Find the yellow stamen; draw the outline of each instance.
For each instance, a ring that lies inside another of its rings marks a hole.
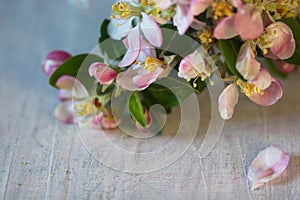
[[[91,114],[95,111],[95,105],[91,102],[84,102],[86,103],[78,104],[74,105],[74,109],[79,116],[85,116]]]
[[[199,39],[202,44],[209,44],[213,42],[213,37],[210,31],[208,30],[203,31],[199,36]]]
[[[212,3],[212,7],[214,8],[214,19],[217,20],[220,18],[227,17],[227,16],[231,16],[232,14],[233,6],[228,3],[224,0],[223,0],[219,3],[215,2]]]
[[[251,97],[253,94],[254,93],[262,95],[264,95],[264,91],[261,90],[253,84],[251,83],[245,82],[239,79],[237,80],[237,84],[241,89],[241,90],[246,96]]]
[[[156,58],[147,57],[146,60],[144,67],[145,71],[146,69],[148,73],[150,73],[154,71],[159,67],[163,67],[161,66],[165,63],[164,62]]]

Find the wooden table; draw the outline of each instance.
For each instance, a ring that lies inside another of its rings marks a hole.
[[[86,11],[79,10],[72,7],[66,1],[58,0],[47,1],[33,0],[21,1],[11,0],[1,0],[0,8],[0,112],[0,198],[5,199],[299,199],[300,195],[300,114],[300,97],[299,92],[300,78],[297,74],[283,81],[285,90],[284,96],[277,105],[267,108],[260,107],[241,97],[234,118],[226,123],[221,136],[213,150],[205,158],[199,159],[196,150],[198,140],[176,162],[158,171],[142,174],[124,173],[105,166],[91,155],[81,143],[78,135],[73,126],[67,126],[55,120],[53,116],[53,111],[58,102],[55,97],[56,92],[48,86],[46,77],[42,74],[40,66],[41,61],[47,52],[54,49],[67,49],[73,54],[88,52],[96,45],[98,34],[99,25],[102,19],[109,16],[111,4],[109,0],[94,1],[92,8]],[[290,163],[288,169],[282,176],[255,192],[250,192],[246,175],[249,165],[260,150],[272,144],[279,144],[290,154]],[[201,107],[202,125],[208,124],[209,116],[209,96],[206,92],[199,97]]]

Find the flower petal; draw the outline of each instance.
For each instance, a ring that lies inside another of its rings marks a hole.
[[[217,25],[214,30],[214,32],[213,34],[216,39],[229,39],[234,37],[238,35],[237,31],[235,29],[235,22],[236,16],[234,13],[232,16],[223,18]]]
[[[244,12],[244,8],[242,0],[229,0],[230,3],[241,12]]]
[[[173,1],[171,0],[152,0],[160,9],[164,10],[170,7],[173,3]]]
[[[232,83],[225,88],[219,97],[218,101],[219,107],[219,111],[222,118],[226,120],[231,119],[234,112],[235,105],[237,104],[239,95],[239,91],[235,83]]]
[[[60,101],[62,101],[71,100],[72,98],[72,91],[69,90],[59,89],[58,93],[58,97]]]
[[[56,69],[65,61],[71,57],[71,56],[68,52],[60,50],[55,50],[57,51],[53,51],[47,54],[45,58],[42,63],[42,69],[44,73],[48,76],[51,76]]]
[[[287,153],[283,150],[280,148],[276,146],[271,146],[261,151],[253,161],[250,167],[247,175],[249,179],[252,183],[252,187],[251,190],[254,190],[268,182],[280,176],[287,167],[289,162],[289,157]]]
[[[100,123],[101,128],[106,130],[110,130],[114,129],[118,127],[119,123],[114,120],[113,118],[107,117],[103,117],[102,121]]]
[[[121,61],[120,60],[119,66],[122,67],[126,67],[130,65],[135,61],[138,56],[140,52],[141,41],[140,40],[140,33],[138,27],[134,27],[136,28],[131,29],[127,37],[128,48],[126,53]]]
[[[157,80],[159,76],[164,70],[164,69],[159,67],[154,71],[150,73],[146,74],[143,74],[137,75],[134,77],[133,78],[133,83],[138,89],[138,91],[144,90],[145,89],[152,83]]]
[[[116,40],[120,40],[126,36],[133,27],[132,26],[132,20],[135,18],[129,18],[131,19],[122,20],[116,19],[112,19],[108,25],[107,30],[108,34],[111,38]]]
[[[244,12],[238,10],[236,17],[239,20],[235,20],[235,30],[239,33],[240,37],[244,40],[256,39],[258,37],[262,34],[264,29],[263,24],[263,23],[260,12],[257,10],[256,6],[255,6],[251,4],[248,4],[244,5]]]
[[[153,45],[157,47],[160,47],[162,44],[163,43],[162,32],[160,28],[154,19],[150,16],[142,12],[142,21],[140,25],[140,27],[146,39]]]
[[[67,101],[60,103],[56,108],[54,114],[57,119],[67,124],[72,124],[74,123],[72,101]]]
[[[270,106],[274,104],[282,97],[283,93],[283,89],[281,83],[277,80],[273,79],[271,84],[268,88],[264,90],[264,94],[262,95],[254,93],[249,98],[249,99],[258,104],[264,106]]]
[[[147,41],[142,37],[140,37],[141,44],[140,53],[137,59],[138,61],[142,61],[146,60],[146,57],[156,57],[156,52],[154,47]]]
[[[182,59],[180,63],[179,68],[178,76],[182,78],[189,79],[191,79],[197,77],[198,74],[203,72],[205,69],[205,63],[201,54],[196,50],[196,51],[191,54],[190,54]]]
[[[129,68],[129,69],[125,71],[118,74],[116,78],[116,83],[123,88],[130,91],[135,91],[139,89],[134,85],[132,80],[134,76],[136,76],[138,74],[138,70],[135,70],[131,68]]]
[[[109,85],[113,82],[115,78],[117,73],[112,69],[105,64],[98,62],[94,63],[89,67],[89,72],[90,76],[94,76],[99,83],[103,85]]]
[[[236,67],[236,68],[243,77],[247,80],[251,80],[255,78],[258,74],[260,71],[261,66],[259,62],[256,60],[255,55],[249,43],[247,42],[241,46],[241,47],[237,56]]]
[[[191,11],[195,16],[200,14],[204,12],[208,7],[211,4],[212,0],[191,0],[190,5]]]
[[[295,52],[296,46],[292,31],[291,30],[287,25],[281,22],[275,22],[268,26],[266,30],[268,30],[271,34],[269,39],[272,43],[270,50],[274,55],[283,60],[286,59],[290,58]]]
[[[187,30],[193,21],[194,17],[192,12],[190,10],[189,5],[182,5],[178,4],[176,8],[176,13],[173,19],[174,26],[176,26],[178,31],[180,35],[183,35]]]
[[[272,82],[272,78],[269,72],[266,70],[262,68],[261,69],[261,70],[255,78],[250,81],[248,81],[248,82],[253,84],[261,90],[265,90],[266,89],[270,86]]]
[[[56,83],[56,86],[61,89],[65,90],[72,91],[73,97],[76,99],[83,99],[88,97],[89,95],[88,91],[87,90],[83,84],[75,78],[71,76],[67,75],[64,75],[58,79]]]

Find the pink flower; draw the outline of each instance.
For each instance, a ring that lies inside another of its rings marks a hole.
[[[174,1],[168,0],[152,0],[162,9],[166,9],[168,8],[174,4],[176,4],[176,13],[173,19],[175,27],[176,25],[180,35],[183,35],[187,30],[192,23],[194,19],[194,16],[198,15],[206,10],[210,4],[211,4],[212,0],[172,0]]]
[[[274,104],[282,97],[283,91],[282,86],[279,81],[273,78],[272,77],[271,85],[264,90],[262,91],[258,90],[257,92],[258,87],[253,84],[238,81],[237,83],[233,83],[226,87],[219,97],[219,111],[222,118],[226,120],[231,119],[234,112],[234,108],[238,101],[239,93],[238,87],[239,85],[244,93],[249,92],[246,96],[251,100],[257,104],[260,105],[265,106],[269,106]],[[245,88],[249,89],[250,88],[252,89],[245,91]]]
[[[92,125],[94,127],[100,127],[104,129],[108,129],[115,128],[118,124],[111,116],[104,106],[107,103],[99,97],[94,97],[90,96],[87,90],[83,84],[75,78],[69,75],[65,75],[57,80],[56,85],[59,88],[60,98],[64,100],[59,104],[55,110],[54,114],[57,119],[65,123],[69,124],[78,123],[79,125],[84,127]],[[103,113],[107,113],[109,114],[104,115]]]
[[[42,69],[44,73],[48,76],[51,76],[56,69],[68,59],[72,56],[68,53],[68,52],[60,50],[55,50],[57,51],[53,51],[47,54],[45,58],[42,63]]]
[[[267,70],[263,69],[259,63],[255,59],[254,54],[249,44],[245,43],[241,48],[238,54],[237,60],[236,67],[239,72],[247,82],[239,79],[235,82],[226,87],[219,97],[219,111],[223,119],[229,119],[233,116],[234,108],[238,101],[239,93],[238,87],[240,87],[241,91],[251,100],[256,103],[263,106],[268,106],[272,105],[278,101],[283,95],[283,91],[281,83],[277,80],[272,77]]]
[[[288,27],[285,23],[279,22],[275,22],[271,24],[265,29],[265,32],[258,44],[261,49],[265,51],[267,48],[271,52],[267,52],[267,57],[270,57],[274,59],[281,59],[283,60],[292,57],[295,52],[296,46],[293,34],[289,26]]]
[[[108,32],[113,39],[119,40],[127,35],[127,36],[124,42],[127,48],[127,51],[122,60],[119,64],[120,67],[125,67],[131,65],[135,61],[139,54],[142,45],[142,41],[141,30],[145,39],[149,41],[149,43],[159,48],[162,44],[162,33],[160,28],[154,20],[148,15],[144,13],[140,13],[142,14],[142,18],[141,22],[135,18],[129,19],[131,25],[132,21],[134,21],[138,24],[134,27],[127,24],[127,22],[123,25],[119,25],[118,29],[114,25],[116,22],[116,20],[112,20],[108,28]]]
[[[238,35],[244,40],[256,39],[257,38],[262,34],[264,29],[263,25],[263,21],[260,13],[257,9],[253,4],[247,4],[242,7],[238,7],[238,10],[236,14],[232,14],[231,16],[223,18],[217,25],[214,30],[213,34],[215,38],[220,39],[229,39],[234,37]],[[236,6],[240,4],[236,3],[233,5]]]
[[[198,75],[204,73],[205,69],[205,62],[201,54],[196,50],[196,51],[191,54],[188,55],[181,60],[179,67],[178,77],[184,78],[188,80],[191,79],[198,77]]]
[[[172,61],[174,57],[166,57],[164,61],[160,60],[156,58],[155,49],[145,40],[141,39],[142,45],[141,43],[142,49],[141,47],[140,52],[136,61],[130,68],[125,71],[118,74],[116,78],[117,84],[127,90],[132,91],[140,91],[146,88],[152,83],[157,80],[168,75],[171,69],[169,65]]]
[[[115,78],[117,73],[112,69],[105,64],[98,62],[97,62],[90,65],[89,70],[89,75],[95,77],[96,80],[102,85],[109,85],[113,82]]]
[[[140,39],[143,34],[145,39],[155,47],[160,47],[162,44],[162,32],[160,28],[156,22],[152,17],[145,13],[141,11],[140,5],[136,5],[135,0],[130,2],[119,2],[113,5],[116,13],[110,23],[107,30],[109,35],[116,40],[120,40],[126,37],[127,48],[127,52],[122,60],[119,64],[120,67],[125,67],[131,65],[136,59],[138,57],[141,46],[141,41]],[[116,15],[120,16],[118,19]]]

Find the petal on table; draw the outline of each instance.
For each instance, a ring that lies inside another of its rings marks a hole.
[[[154,19],[150,16],[142,12],[142,17],[143,17],[140,27],[146,39],[153,45],[157,47],[160,47],[162,44],[163,43],[162,32],[160,28]]]
[[[252,182],[252,186],[251,190],[254,190],[258,188],[268,182],[280,176],[287,167],[289,162],[289,157],[287,153],[283,150],[280,148],[276,146],[271,146],[261,151],[253,161],[249,169],[248,173],[248,177],[251,182]]]
[[[232,83],[225,88],[219,97],[218,101],[219,107],[219,111],[222,118],[226,120],[231,119],[234,112],[235,105],[237,104],[239,95],[239,91],[235,83]]]

